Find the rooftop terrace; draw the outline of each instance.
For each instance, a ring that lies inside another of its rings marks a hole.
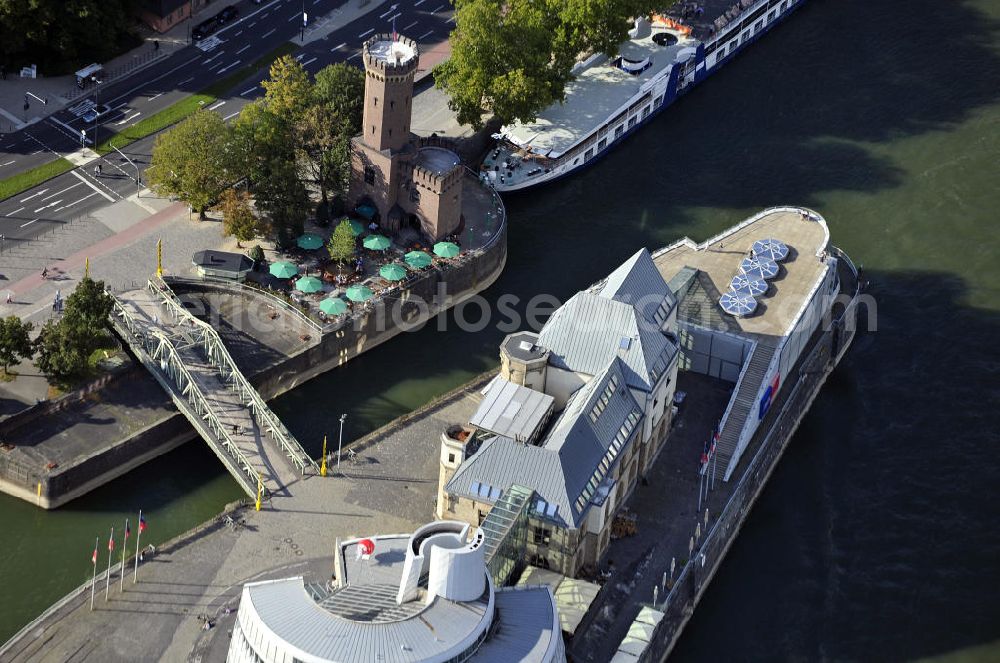
[[[761,336],[781,337],[787,333],[800,309],[809,297],[825,270],[825,254],[829,240],[828,228],[820,216],[798,208],[783,207],[766,210],[700,245],[686,238],[654,254],[654,263],[668,281],[686,267],[700,270],[693,282],[710,301],[714,309],[700,311],[701,325],[721,320],[732,331]],[[769,281],[770,288],[766,294],[758,297],[757,310],[749,317],[739,318],[723,313],[718,307],[718,297],[727,290],[732,278],[738,274],[741,260],[748,255],[755,240],[777,238],[789,246],[789,255],[781,264],[777,277]]]

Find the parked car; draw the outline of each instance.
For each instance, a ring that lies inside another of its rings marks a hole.
[[[195,27],[192,31],[192,38],[197,41],[205,38],[213,33],[218,29],[219,25],[217,22],[215,17],[204,21]]]
[[[89,123],[94,123],[99,118],[107,114],[111,110],[109,106],[105,104],[96,104],[88,110],[82,115],[84,122]]]
[[[215,17],[216,22],[220,25],[230,22],[238,17],[239,13],[236,7],[232,5],[230,5],[221,10]]]

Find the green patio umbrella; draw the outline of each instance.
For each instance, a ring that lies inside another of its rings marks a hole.
[[[359,215],[366,219],[371,220],[377,212],[377,209],[371,205],[365,204],[363,205],[359,205],[355,210]]]
[[[374,293],[366,286],[358,284],[347,287],[346,294],[347,298],[355,302],[362,302],[371,298]]]
[[[345,313],[348,307],[346,303],[338,297],[333,297],[322,300],[319,305],[320,310],[327,315],[339,315]]]
[[[429,266],[432,262],[432,257],[427,253],[423,251],[411,251],[405,255],[404,259],[407,265],[415,269],[421,269]]]
[[[452,242],[439,242],[435,244],[433,251],[437,255],[446,258],[453,258],[459,255],[461,251],[458,245]]]
[[[301,248],[307,250],[313,250],[321,248],[323,245],[323,239],[319,235],[312,233],[306,233],[297,238],[297,245]]]
[[[353,233],[355,237],[361,235],[365,231],[365,226],[359,221],[355,219],[348,219],[350,225]]]
[[[393,263],[382,266],[379,271],[380,275],[384,278],[391,281],[396,281],[403,280],[407,274],[405,268],[397,264]]]
[[[391,240],[382,235],[376,234],[372,234],[364,239],[363,244],[365,248],[373,250],[379,250],[379,251],[388,249],[391,245]]]
[[[269,273],[275,277],[285,279],[290,278],[298,273],[298,268],[294,263],[288,262],[275,262],[270,265],[269,269]]]
[[[319,278],[312,276],[303,276],[297,280],[295,287],[298,290],[304,293],[314,293],[323,289],[323,283]]]

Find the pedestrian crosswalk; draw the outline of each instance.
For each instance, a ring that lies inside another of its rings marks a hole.
[[[208,52],[213,50],[223,43],[223,40],[217,36],[212,36],[201,40],[196,43],[196,47],[206,52]]]
[[[75,116],[80,117],[96,105],[95,101],[89,98],[67,109],[67,110]]]

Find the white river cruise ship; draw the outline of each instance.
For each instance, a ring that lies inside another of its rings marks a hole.
[[[496,146],[488,153],[481,168],[481,177],[501,192],[519,190],[553,181],[588,166],[789,14],[806,0],[705,0],[677,3],[666,14],[638,19],[616,57],[596,54],[574,66],[574,80],[567,85],[565,103],[556,103],[541,112],[534,122],[503,126]]]

